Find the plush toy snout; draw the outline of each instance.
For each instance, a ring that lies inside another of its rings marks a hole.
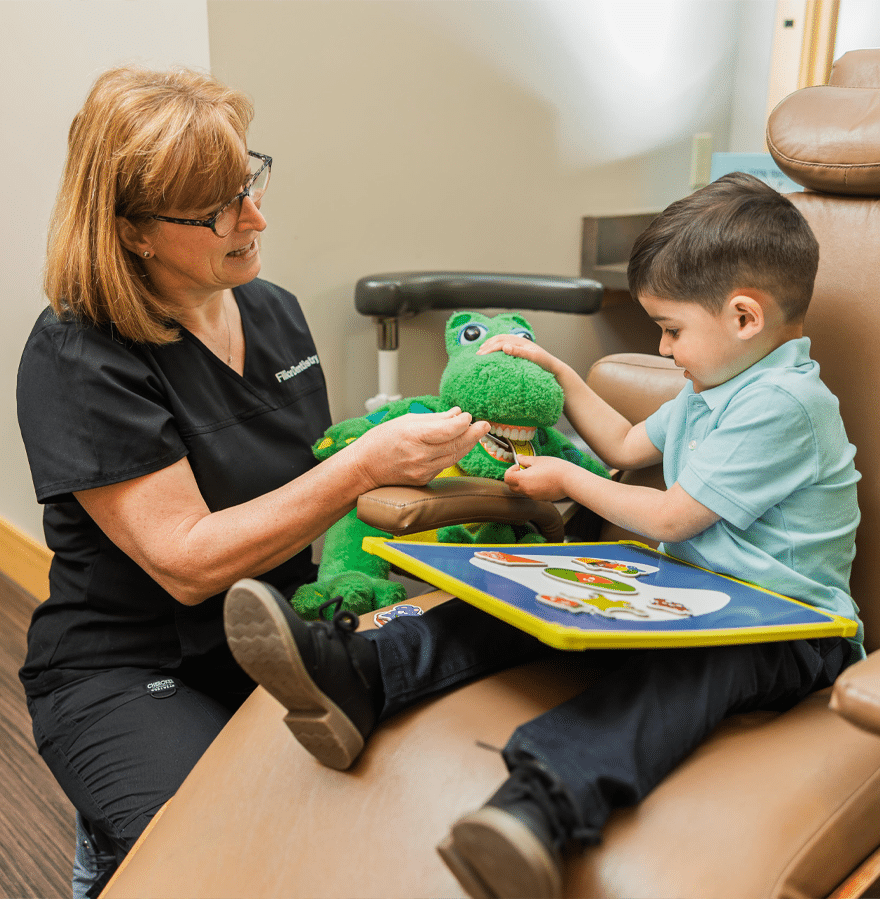
[[[530,427],[550,427],[556,423],[563,411],[564,394],[554,377],[531,361],[496,352],[485,356],[451,360],[440,381],[440,394],[442,401],[450,406],[459,406],[476,419]]]

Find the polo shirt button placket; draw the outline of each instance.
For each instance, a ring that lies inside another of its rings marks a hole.
[[[710,411],[704,400],[699,395],[693,395],[688,398],[686,429],[685,435],[687,449],[690,453],[697,449],[700,437],[705,429],[703,421]]]

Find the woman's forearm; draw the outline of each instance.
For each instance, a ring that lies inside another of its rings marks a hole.
[[[372,429],[339,452],[279,488],[237,506],[213,512],[207,507],[186,458],[145,476],[76,493],[76,498],[104,533],[177,600],[186,605],[195,605],[231,586],[238,578],[260,576],[298,553],[354,507],[360,495],[384,483],[423,484],[464,455],[489,430],[486,422],[472,422],[470,415],[452,410],[431,415],[405,416]]]
[[[359,495],[371,487],[353,476],[349,462],[344,453],[340,453],[280,488],[240,505],[206,515],[194,521],[181,523],[178,551],[166,559],[167,571],[155,572],[154,577],[177,599],[187,605],[196,604],[226,589],[241,577],[257,577],[273,569],[304,549],[355,506]]]

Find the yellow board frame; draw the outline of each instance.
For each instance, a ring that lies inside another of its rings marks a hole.
[[[856,622],[731,577],[708,571],[710,575],[726,580],[752,591],[765,593],[812,612],[824,620],[809,623],[687,630],[640,630],[635,622],[616,630],[603,629],[591,630],[549,622],[479,589],[406,553],[394,544],[408,541],[366,536],[363,542],[363,550],[386,560],[408,573],[473,605],[514,626],[531,634],[552,647],[563,650],[649,648],[725,645],[838,636],[853,637],[859,628]],[[676,559],[635,541],[585,543],[480,545],[476,544],[433,544],[439,547],[461,547],[473,550],[505,550],[524,555],[555,547],[571,549],[617,546],[631,546],[696,570],[709,571]]]

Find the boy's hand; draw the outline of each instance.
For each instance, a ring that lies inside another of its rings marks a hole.
[[[506,471],[504,480],[513,492],[524,494],[536,499],[554,502],[565,498],[569,495],[564,483],[573,471],[579,471],[578,467],[562,459],[544,456],[536,457],[520,457],[519,466],[513,466]]]
[[[477,349],[477,355],[483,355],[500,351],[512,356],[523,358],[533,362],[555,376],[562,370],[562,362],[530,339],[509,334],[503,334],[491,337]]]

